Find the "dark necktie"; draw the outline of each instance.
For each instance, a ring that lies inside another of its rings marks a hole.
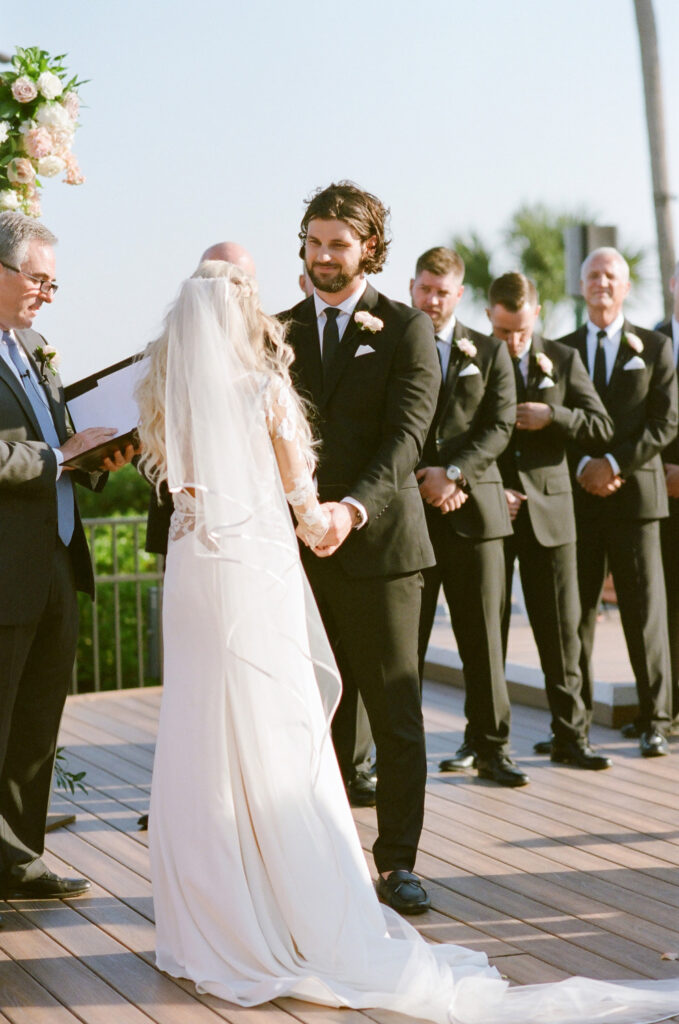
[[[340,344],[339,332],[338,328],[337,319],[340,313],[340,309],[335,307],[326,306],[324,310],[326,321],[323,333],[322,352],[322,360],[324,376],[326,378]]]
[[[38,390],[26,365],[22,359],[16,341],[7,331],[2,332],[3,341],[7,344],[10,357],[19,373],[21,382],[39,425],[44,441],[53,448],[58,448],[60,443],[47,401]],[[63,472],[56,483],[57,499],[58,529],[59,537],[65,545],[69,545],[74,529],[74,500],[72,483],[67,472]]]
[[[606,331],[602,329],[597,332],[597,346],[594,364],[593,381],[595,387],[600,396],[605,394],[607,386],[606,367],[606,359],[603,341],[606,336]]]
[[[524,401],[526,396],[526,387],[523,375],[520,366],[521,357],[512,357],[515,379],[517,395],[517,402],[520,403]]]

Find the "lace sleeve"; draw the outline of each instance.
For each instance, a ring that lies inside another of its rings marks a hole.
[[[321,509],[316,493],[316,489],[300,441],[297,409],[288,388],[282,386],[273,396],[269,390],[266,413],[268,426],[286,498],[293,510],[303,541],[313,547],[317,545],[326,533],[329,525],[329,516]]]

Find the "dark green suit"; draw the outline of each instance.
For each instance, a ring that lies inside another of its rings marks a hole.
[[[435,562],[414,473],[434,411],[440,376],[431,322],[426,315],[392,301],[368,286],[355,311],[367,310],[384,324],[375,334],[361,329],[352,315],[328,375],[324,379],[313,295],[281,316],[289,325],[288,339],[296,354],[292,372],[298,390],[309,399],[316,414],[314,426],[322,441],[317,476],[321,501],[355,498],[369,514],[366,526],[353,531],[333,557],[320,559],[304,548],[303,560],[343,677],[344,694],[332,728],[341,771],[347,779],[352,773],[357,691],[363,696],[376,746],[378,838],[373,850],[378,870],[413,869],[422,823],[426,764],[417,659],[417,638],[421,593],[421,570]]]
[[[669,512],[668,518],[662,520],[660,525],[662,558],[665,576],[669,640],[671,667],[671,688],[670,711],[673,722],[679,726],[679,588],[676,583],[679,578],[679,498],[668,498]],[[679,465],[679,438],[675,438],[665,449],[662,454],[663,463]],[[661,325],[658,330],[672,339],[672,319]]]
[[[540,402],[551,406],[553,421],[540,430],[515,430],[509,446],[499,461],[505,487],[527,495],[514,522],[513,534],[504,540],[507,585],[510,589],[515,562],[518,558],[526,608],[540,657],[552,719],[552,730],[558,742],[583,744],[587,736],[587,715],[581,694],[582,680],[579,666],[581,647],[578,630],[580,620],[573,499],[566,453],[567,443],[607,442],[613,434],[613,425],[576,351],[561,344],[533,336],[529,356],[527,381],[519,383],[520,402]],[[511,610],[508,602],[503,622],[503,650],[506,655]]]
[[[93,595],[94,583],[87,543],[76,506],[74,534],[67,549],[57,535],[56,459],[52,448],[45,442],[23,386],[4,359],[0,357],[0,889],[9,881],[29,880],[43,872],[44,827],[52,786],[52,775],[58,728],[74,661],[78,624],[76,588]],[[61,444],[71,432],[60,378],[47,372],[43,391]],[[46,340],[32,330],[17,330],[14,335],[29,355]],[[102,487],[106,477],[74,472],[73,478],[89,486]],[[41,376],[31,357],[36,376]]]
[[[677,386],[671,344],[664,335],[636,327],[625,320],[616,360],[604,393],[600,395],[615,425],[612,440],[573,445],[572,465],[576,470],[582,456],[602,457],[609,452],[618,463],[624,484],[608,498],[590,495],[575,482],[574,489],[578,547],[578,570],[582,611],[581,621],[583,696],[589,711],[592,707],[592,652],[597,613],[608,566],[613,574],[628,651],[636,681],[639,701],[639,724],[642,730],[667,728],[670,670],[665,601],[658,522],[669,514],[661,454],[677,432]],[[577,350],[588,367],[587,330],[585,326],[561,340]],[[643,352],[635,353],[626,339],[632,333],[642,340]]]
[[[428,504],[424,505],[429,531],[436,556],[436,566],[426,570],[420,627],[420,669],[422,673],[439,592],[442,583],[463,665],[465,685],[466,738],[482,757],[503,751],[509,737],[510,713],[501,644],[501,624],[505,601],[503,538],[512,532],[497,459],[508,443],[515,419],[515,390],[513,370],[505,344],[477,333],[456,321],[446,379],[442,383],[435,417],[425,447],[421,466],[457,466],[463,473],[470,497],[459,509],[444,514]],[[466,337],[477,348],[473,357],[464,354],[455,342]]]

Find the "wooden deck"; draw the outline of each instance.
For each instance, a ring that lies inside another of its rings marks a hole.
[[[661,959],[663,953],[679,953],[679,793],[677,768],[678,740],[673,740],[675,757],[642,760],[635,744],[604,728],[596,728],[592,739],[614,756],[612,771],[592,774],[552,764],[532,754],[532,743],[547,734],[547,713],[522,706],[514,710],[513,752],[530,770],[531,786],[513,792],[476,779],[474,772],[442,777],[436,770],[438,759],[457,748],[463,723],[461,692],[439,684],[428,684],[425,697],[430,773],[425,826],[417,868],[428,881],[435,909],[413,921],[428,938],[485,950],[506,977],[521,983],[554,980],[576,972],[602,978],[679,976],[679,963]],[[76,811],[76,824],[48,835],[49,864],[58,872],[83,874],[93,881],[91,896],[70,901],[0,903],[0,1024],[148,1024],[149,1020],[165,1024],[258,1024],[395,1022],[407,1019],[383,1012],[335,1011],[287,999],[249,1011],[195,993],[191,985],[168,978],[155,969],[153,913],[146,833],[138,832],[135,819],[147,809],[160,689],[69,698],[61,736],[72,770],[86,769],[89,793],[56,799],[59,809]],[[374,811],[361,808],[354,815],[367,850],[374,839]]]

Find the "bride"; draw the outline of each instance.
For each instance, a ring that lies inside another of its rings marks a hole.
[[[310,431],[287,371],[292,358],[281,326],[261,312],[254,280],[229,262],[206,261],[183,285],[160,338],[149,346],[149,370],[139,389],[144,472],[158,486],[165,480],[175,498],[164,590],[164,685],[151,796],[150,843],[159,968],[174,976],[192,979],[199,990],[247,1007],[286,995],[331,1006],[388,1009],[442,1024],[588,1024],[644,1024],[679,1012],[679,980],[613,984],[578,978],[554,984],[510,988],[484,956],[457,946],[427,944],[411,926],[377,900],[352,819],[329,734],[329,723],[340,692],[339,678],[300,561],[287,498],[303,543],[316,547],[328,526],[313,485],[314,454]]]

